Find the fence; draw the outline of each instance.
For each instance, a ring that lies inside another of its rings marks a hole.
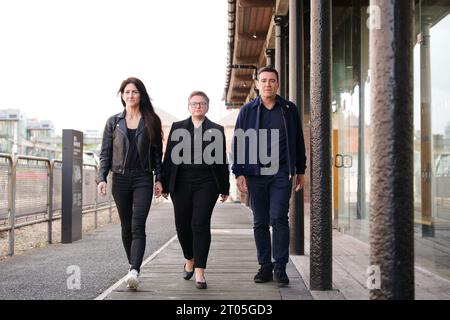
[[[8,231],[8,255],[14,255],[15,229],[39,223],[48,223],[48,243],[52,243],[52,222],[61,218],[62,161],[56,160],[50,160],[46,158],[27,156],[14,156],[6,154],[0,154],[0,232]],[[98,170],[97,166],[85,164],[83,168],[83,199],[82,206],[83,214],[94,212],[94,228],[97,228],[98,211],[108,209],[110,222],[112,221],[112,214],[113,202],[110,189],[105,196],[99,196],[96,191],[96,185],[95,180]],[[107,188],[111,188],[110,182]]]

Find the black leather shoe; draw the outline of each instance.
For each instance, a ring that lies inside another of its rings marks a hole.
[[[183,273],[183,278],[186,280],[190,280],[194,274],[194,270],[192,271],[186,271],[185,266],[186,268],[186,263],[183,268],[184,274]]]
[[[207,284],[206,282],[202,282],[196,281],[195,284],[196,288],[199,289],[205,289],[207,288]]]
[[[254,277],[254,282],[257,283],[263,283],[268,282],[273,280],[273,274],[271,270],[263,270],[261,267],[258,271],[258,272]]]
[[[285,268],[276,268],[274,271],[275,280],[278,282],[278,285],[283,286],[289,284],[289,279],[286,273]]]

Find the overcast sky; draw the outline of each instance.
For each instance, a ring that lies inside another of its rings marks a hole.
[[[139,0],[16,0],[12,1],[0,0],[0,109],[14,108],[21,109],[28,118],[37,117],[42,120],[52,119],[58,131],[67,128],[82,130],[91,129],[102,130],[107,118],[123,109],[116,94],[122,80],[130,76],[138,77],[144,82],[155,106],[165,110],[181,119],[187,116],[187,97],[192,90],[204,90],[211,98],[209,117],[215,121],[227,114],[222,97],[225,80],[227,49],[227,0],[183,0],[161,1]]]

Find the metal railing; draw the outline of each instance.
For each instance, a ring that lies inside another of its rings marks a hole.
[[[15,230],[26,226],[48,222],[48,230],[47,240],[50,245],[52,240],[53,221],[61,219],[61,196],[62,174],[62,162],[58,160],[50,160],[46,158],[19,155],[15,156],[0,153],[0,232],[8,232],[8,255],[14,255]],[[106,196],[97,196],[95,179],[99,168],[94,165],[83,164],[83,201],[82,210],[83,214],[94,212],[94,228],[98,228],[98,211],[109,208],[109,221],[112,222],[112,215],[113,201],[111,195],[111,183],[108,184],[108,191]]]

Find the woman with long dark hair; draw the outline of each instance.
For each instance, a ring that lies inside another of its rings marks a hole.
[[[100,156],[100,166],[97,181],[97,189],[99,194],[106,195],[107,185],[107,178],[109,171],[113,171],[112,184],[112,194],[116,203],[121,223],[122,240],[130,267],[128,273],[125,278],[128,288],[137,289],[139,284],[138,277],[144,254],[146,241],[145,225],[151,204],[153,192],[153,174],[155,178],[154,194],[158,198],[162,191],[161,177],[162,141],[161,120],[155,112],[146,89],[142,81],[132,77],[123,81],[118,92],[121,97],[121,101],[124,107],[122,112],[112,116],[107,120],[103,134],[102,144]]]

